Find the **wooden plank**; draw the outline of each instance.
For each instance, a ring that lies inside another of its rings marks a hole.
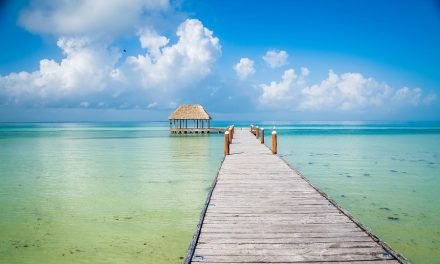
[[[289,224],[287,225],[300,224],[320,224],[351,223],[349,219],[343,217],[331,218],[322,217],[304,218],[294,218],[288,217],[276,218],[270,217],[252,218],[248,218],[226,217],[228,218],[222,217],[207,217],[204,221],[205,224],[215,224],[232,223],[237,225],[250,224],[250,225],[255,224],[263,225],[276,223],[284,225]]]
[[[312,264],[316,263],[323,264],[348,264],[346,263],[355,264],[396,264],[400,263],[399,261],[395,260],[376,260],[372,261],[359,261],[341,262],[335,261],[337,262],[332,261],[332,262],[323,261],[315,262],[277,262],[277,264],[289,264],[293,263],[300,264]],[[211,262],[203,261],[204,264],[212,264],[216,263],[216,264],[220,263],[229,264],[242,264],[243,262]],[[256,264],[267,263],[269,262],[245,262],[247,264]]]
[[[323,253],[316,251],[310,250],[302,252],[296,255],[263,255],[265,254],[252,255],[248,252],[244,252],[240,255],[208,255],[202,256],[195,253],[193,259],[192,263],[217,262],[240,262],[244,263],[251,262],[270,263],[289,262],[311,262],[334,261],[348,262],[349,261],[362,261],[383,260],[380,256],[384,253],[380,252],[357,252],[350,249],[345,252],[337,252]]]
[[[370,236],[364,232],[360,230],[356,231],[343,231],[339,230],[339,232],[282,232],[284,233],[276,232],[266,232],[261,234],[255,233],[231,233],[217,232],[213,232],[215,230],[210,230],[211,232],[202,232],[203,237],[222,238],[229,238],[233,239],[238,238],[236,239],[242,238],[261,239],[262,241],[267,238],[314,238],[337,237],[357,237],[361,236],[370,238]]]
[[[374,242],[371,237],[366,236],[338,237],[307,237],[299,239],[290,237],[285,238],[281,237],[276,237],[264,236],[264,240],[261,237],[257,238],[248,238],[234,237],[230,236],[226,238],[222,238],[212,237],[208,234],[200,238],[198,242],[198,246],[203,246],[201,245],[207,243],[212,245],[223,244],[231,244],[235,245],[246,244],[301,244],[299,245],[306,244],[330,243],[353,242]]]
[[[313,245],[311,247],[303,248],[296,248],[297,244],[280,244],[281,245],[288,245],[291,247],[283,247],[281,248],[272,246],[274,245],[278,246],[279,244],[262,244],[257,248],[243,248],[236,245],[235,247],[221,248],[218,244],[216,248],[203,248],[197,247],[194,255],[205,256],[258,256],[265,257],[270,256],[277,257],[281,256],[290,257],[288,259],[292,259],[296,261],[305,261],[311,258],[315,260],[326,260],[325,256],[333,256],[337,257],[348,256],[356,256],[356,260],[382,260],[381,254],[387,253],[379,246],[374,247],[358,248],[338,248],[320,247]],[[347,259],[340,258],[340,260],[345,260]]]
[[[384,250],[382,248],[372,241],[343,241],[339,242],[317,242],[312,244],[310,243],[217,243],[213,244],[209,243],[200,243],[197,248],[200,249],[212,249],[231,250],[231,252],[234,250],[240,250],[251,249],[255,250],[262,249],[266,250],[269,249],[287,249],[291,250],[302,249],[318,249],[351,248],[375,248],[380,250]]]
[[[372,263],[381,264],[406,263],[406,260],[378,240],[306,180],[292,169],[279,157],[274,155],[249,132],[236,129],[233,142],[230,147],[230,155],[226,156],[219,171],[201,218],[201,222],[187,257],[184,263],[331,263]]]
[[[211,226],[205,226],[203,225],[201,229],[202,232],[215,232],[220,233],[218,232],[227,233],[252,233],[261,234],[267,232],[289,233],[296,232],[334,232],[339,231],[350,232],[354,232],[358,230],[357,228],[347,227],[339,227],[341,226],[333,227],[326,226],[308,227],[288,227],[284,229],[280,229],[279,227],[261,227],[247,228],[246,229],[244,225],[243,228],[238,227],[232,228],[234,227],[224,227],[215,229]]]

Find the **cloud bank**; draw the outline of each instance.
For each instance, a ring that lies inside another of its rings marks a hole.
[[[376,81],[374,78],[368,78],[359,73],[347,73],[337,74],[333,70],[329,70],[327,78],[316,84],[308,84],[306,78],[309,73],[308,68],[301,68],[300,74],[296,74],[295,69],[289,69],[285,71],[280,81],[274,81],[267,84],[260,84],[259,86],[261,93],[258,99],[262,105],[271,108],[288,109],[293,110],[324,111],[337,111],[341,112],[356,111],[362,111],[377,108],[385,108],[414,107],[422,104],[428,105],[436,100],[436,94],[431,94],[425,95],[421,88],[413,88],[403,87],[399,89],[394,89],[385,83]]]
[[[146,27],[138,31],[138,37],[141,46],[147,53],[122,58],[122,52],[104,42],[95,40],[91,37],[86,36],[78,37],[60,37],[57,42],[58,47],[62,50],[64,57],[60,62],[48,59],[41,60],[39,69],[33,72],[19,72],[0,77],[0,94],[7,99],[9,104],[16,104],[36,106],[56,106],[60,104],[83,107],[118,107],[122,108],[163,106],[168,105],[190,86],[195,84],[211,72],[211,68],[221,53],[221,47],[218,38],[197,19],[187,19],[178,26],[176,33],[177,41],[173,45],[168,38],[160,35],[151,28]]]

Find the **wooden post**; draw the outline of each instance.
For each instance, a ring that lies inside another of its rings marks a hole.
[[[256,137],[258,140],[259,136],[259,128],[257,125],[256,130]]]
[[[234,138],[234,134],[235,130],[234,132],[234,127],[232,124],[231,129],[231,133],[232,131],[231,138],[233,139]]]
[[[232,138],[233,140],[232,135],[232,128],[230,127],[228,128],[228,132],[229,138],[228,136],[229,140],[229,144],[233,143],[232,142]]]
[[[264,128],[261,128],[261,134],[260,143],[263,144],[264,144]]]
[[[224,135],[224,155],[229,155],[229,133],[227,130]]]
[[[277,154],[277,133],[276,131],[272,131],[272,152],[273,154]]]

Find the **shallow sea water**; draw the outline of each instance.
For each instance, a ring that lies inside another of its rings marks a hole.
[[[222,136],[171,137],[164,124],[7,124],[0,127],[0,263],[181,263],[193,234],[207,193],[222,159]]]
[[[95,123],[67,124],[54,123],[50,124],[0,124],[0,263],[181,263],[195,230],[204,201],[223,157],[223,139],[221,135],[199,136],[170,136],[166,123]],[[325,124],[276,124],[279,143],[279,154],[306,177],[380,237],[414,263],[440,263],[440,257],[440,143],[440,126],[436,124],[387,124],[329,123]],[[263,124],[266,129],[266,142],[270,146],[270,129],[274,124]],[[216,122],[214,126],[223,127],[228,124]],[[237,124],[247,127],[247,123]]]
[[[436,124],[342,124],[295,125],[280,125],[276,127],[278,135],[279,154],[316,186],[327,194],[394,249],[401,253],[413,263],[440,263],[440,127]],[[267,145],[272,144],[269,139]]]

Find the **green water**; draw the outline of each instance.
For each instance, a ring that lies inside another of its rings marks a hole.
[[[170,136],[165,123],[56,124],[0,124],[0,263],[181,263],[192,237],[209,188],[220,164],[223,154],[223,137],[218,135],[202,136]],[[440,159],[440,126],[436,124],[293,124],[277,125],[279,148],[279,154],[380,237],[414,263],[440,263]],[[267,129],[267,137],[273,124],[263,124]],[[228,123],[213,123],[218,127],[225,127]],[[269,136],[266,141],[270,145]]]
[[[202,137],[171,137],[163,124],[115,124],[34,124],[30,125],[2,125],[0,133],[0,263],[181,263],[193,235],[205,198],[222,158],[222,138],[218,136]]]
[[[299,126],[295,127],[283,125],[277,127],[278,133],[279,154],[316,186],[327,194],[362,223],[366,225],[383,240],[414,263],[440,263],[440,126],[431,127],[408,125],[404,127],[393,125],[373,125],[353,126],[339,125]]]

